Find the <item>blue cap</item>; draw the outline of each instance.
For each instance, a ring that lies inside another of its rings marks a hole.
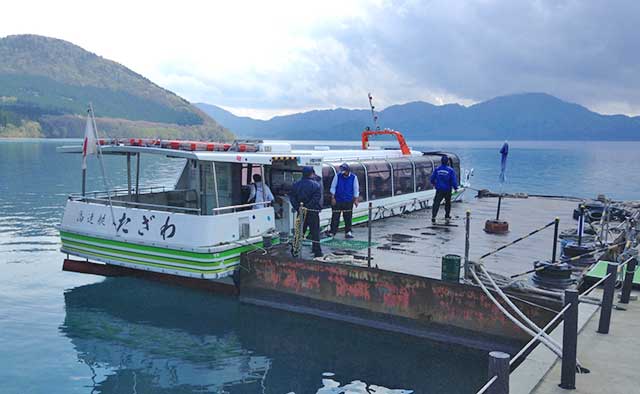
[[[339,168],[344,171],[350,171],[350,166],[346,163],[342,163],[344,164],[341,164]]]
[[[315,172],[314,171],[313,167],[309,166],[304,166],[302,170],[302,174],[306,176],[311,174]]]
[[[449,162],[449,160],[447,156],[445,155],[443,155],[441,159],[441,163],[444,165],[447,165]]]

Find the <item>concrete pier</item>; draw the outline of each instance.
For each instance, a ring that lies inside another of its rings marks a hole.
[[[592,371],[588,374],[577,374],[576,379],[576,389],[571,392],[578,394],[625,394],[638,392],[638,367],[640,356],[640,303],[633,301],[629,304],[623,306],[628,310],[613,310],[610,334],[600,334],[596,332],[598,327],[598,314],[593,314],[578,337],[578,358],[582,364]],[[561,366],[560,361],[556,361],[550,371],[545,375],[531,392],[537,394],[563,394],[568,392],[559,387]],[[527,361],[518,368],[528,368]],[[597,291],[594,296],[601,297],[602,293]],[[512,391],[516,393],[529,391]]]
[[[560,217],[560,231],[576,226],[571,214],[579,202],[565,199],[531,197],[526,199],[506,198],[502,201],[501,218],[510,222],[510,232],[502,235],[484,233],[484,224],[487,219],[496,217],[497,198],[476,199],[470,194],[463,203],[452,203],[452,214],[453,218],[448,226],[444,225],[444,207],[440,209],[437,226],[431,224],[431,209],[421,210],[416,212],[372,222],[372,241],[374,245],[372,249],[372,266],[391,271],[440,279],[441,257],[450,253],[464,255],[465,241],[465,212],[471,210],[470,253],[470,261],[476,261],[481,255],[553,221],[555,217]],[[551,259],[552,250],[553,226],[482,261],[489,271],[507,275],[514,274],[531,269],[535,260]],[[357,240],[366,241],[368,236],[366,224],[352,228]],[[366,261],[367,249],[355,251],[365,263]],[[311,258],[309,246],[303,248],[304,258]],[[322,247],[326,254],[337,250],[329,247]],[[344,234],[340,232],[335,236],[339,240],[344,239]]]

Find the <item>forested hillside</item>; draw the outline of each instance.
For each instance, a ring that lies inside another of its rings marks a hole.
[[[143,136],[225,139],[231,139],[232,135],[207,115],[182,98],[169,91],[158,86],[142,76],[115,62],[103,58],[63,40],[33,35],[19,35],[0,38],[0,137],[24,136],[29,137],[75,137],[83,134],[82,118],[86,113],[88,103],[92,102],[98,121],[98,126],[111,136]]]

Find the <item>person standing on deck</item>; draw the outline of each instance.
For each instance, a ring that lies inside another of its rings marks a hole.
[[[253,174],[253,183],[250,188],[250,194],[248,200],[249,203],[256,203],[253,207],[253,209],[257,209],[264,208],[267,204],[258,204],[264,202],[271,202],[275,199],[268,185],[264,184],[262,181],[262,176],[259,174]]]
[[[449,159],[445,154],[441,159],[441,165],[435,169],[430,178],[431,184],[435,186],[436,192],[432,209],[432,223],[436,223],[436,217],[441,203],[444,198],[445,202],[445,219],[450,220],[452,189],[458,190],[457,174],[454,169],[449,166]]]
[[[305,166],[302,171],[303,178],[297,182],[293,184],[289,197],[293,208],[297,213],[301,202],[306,211],[303,228],[309,228],[312,242],[312,251],[315,257],[323,257],[320,244],[320,226],[319,213],[322,208],[320,203],[321,199],[321,187],[319,183],[313,179],[314,175],[313,167]]]
[[[331,185],[330,192],[332,196],[332,204],[333,210],[330,230],[331,236],[335,236],[338,230],[341,213],[343,214],[345,225],[345,238],[353,238],[351,229],[352,225],[352,221],[353,207],[358,205],[359,193],[359,184],[356,175],[350,172],[350,168],[347,163],[343,163],[340,167],[341,172],[334,177]]]

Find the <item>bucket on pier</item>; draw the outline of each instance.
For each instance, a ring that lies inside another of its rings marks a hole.
[[[506,234],[509,230],[509,226],[508,222],[500,220],[487,220],[485,223],[484,231],[490,234]]]
[[[461,256],[452,254],[448,254],[444,256],[443,255],[442,260],[441,279],[444,281],[454,282],[458,282],[460,277],[461,263]]]

